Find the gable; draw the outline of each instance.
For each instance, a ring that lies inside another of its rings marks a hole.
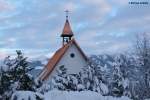
[[[79,73],[77,72],[81,71],[81,67],[84,67],[86,62],[87,62],[82,54],[78,48],[75,44],[72,44],[65,53],[64,55],[58,64],[61,64],[59,63],[64,64],[65,63],[64,67],[69,67],[67,68],[69,73]]]
[[[84,58],[82,54],[79,50],[77,46],[74,44],[73,44],[70,46],[69,47],[65,53],[57,64],[55,68],[51,74],[51,76],[54,76],[56,72],[57,68],[58,70],[60,66],[65,66],[63,67],[67,68],[68,74],[78,74],[81,70],[83,67],[87,65],[87,62]]]
[[[73,72],[75,73],[79,71],[82,65],[82,68],[84,64],[84,67],[88,59],[87,58],[83,52],[74,39],[70,41],[68,42],[70,43],[65,44],[63,47],[56,51],[56,52],[53,56],[49,61],[48,63],[43,70],[39,76],[40,81],[41,80],[45,80],[46,79],[54,72],[56,72],[52,70],[55,70],[60,67],[57,66],[60,66],[64,64],[65,64],[65,67],[66,65],[69,69],[70,70],[67,71],[72,72],[72,70],[74,70]],[[68,58],[72,56],[70,56],[72,52],[73,54],[74,52],[74,57],[75,55],[74,59],[72,58],[73,59]],[[73,69],[70,69],[71,67]],[[79,67],[76,67],[77,66]]]

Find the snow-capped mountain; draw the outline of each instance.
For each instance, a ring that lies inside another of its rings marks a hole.
[[[31,74],[35,77],[37,77],[42,70],[45,66],[47,63],[49,58],[48,58],[44,56],[42,57],[41,57],[30,59],[28,60],[29,64],[29,67],[30,65],[33,69],[31,72]]]

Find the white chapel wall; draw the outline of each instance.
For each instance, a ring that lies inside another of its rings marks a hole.
[[[69,47],[69,48],[63,56],[59,62],[56,66],[55,68],[49,77],[48,81],[49,79],[50,81],[51,77],[53,77],[55,75],[56,71],[60,66],[64,65],[65,69],[66,67],[69,74],[79,73],[82,69],[83,67],[87,65],[87,62],[86,61],[80,52],[74,44]],[[73,58],[69,55],[72,53],[76,54],[75,55]]]

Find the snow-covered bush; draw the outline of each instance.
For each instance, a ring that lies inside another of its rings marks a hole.
[[[64,66],[60,66],[58,70],[57,71],[56,75],[53,77],[51,82],[52,88],[54,88],[60,90],[75,91],[77,90],[77,86],[79,82],[78,75],[79,74],[69,74],[68,75],[67,70]]]
[[[18,91],[14,92],[11,98],[11,100],[44,100],[44,96],[41,94],[29,91]]]
[[[51,84],[49,83],[44,83],[39,85],[41,86],[37,88],[36,91],[43,94],[46,92],[50,91],[51,89]]]
[[[80,91],[89,90],[101,93],[103,95],[107,95],[109,91],[108,92],[108,87],[102,82],[101,75],[100,66],[99,68],[96,64],[95,66],[91,61],[88,65],[83,68],[79,74],[69,74],[68,75],[67,70],[64,66],[60,66],[58,70],[57,69],[57,74],[53,77],[51,85],[52,85],[52,88],[55,88],[59,90],[76,91]]]

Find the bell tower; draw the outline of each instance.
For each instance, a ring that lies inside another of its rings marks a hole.
[[[64,26],[63,31],[61,35],[62,39],[63,39],[62,43],[63,45],[66,44],[71,40],[72,40],[73,34],[69,21],[68,16],[68,12],[70,11],[66,10],[65,13],[66,11],[66,21]]]

